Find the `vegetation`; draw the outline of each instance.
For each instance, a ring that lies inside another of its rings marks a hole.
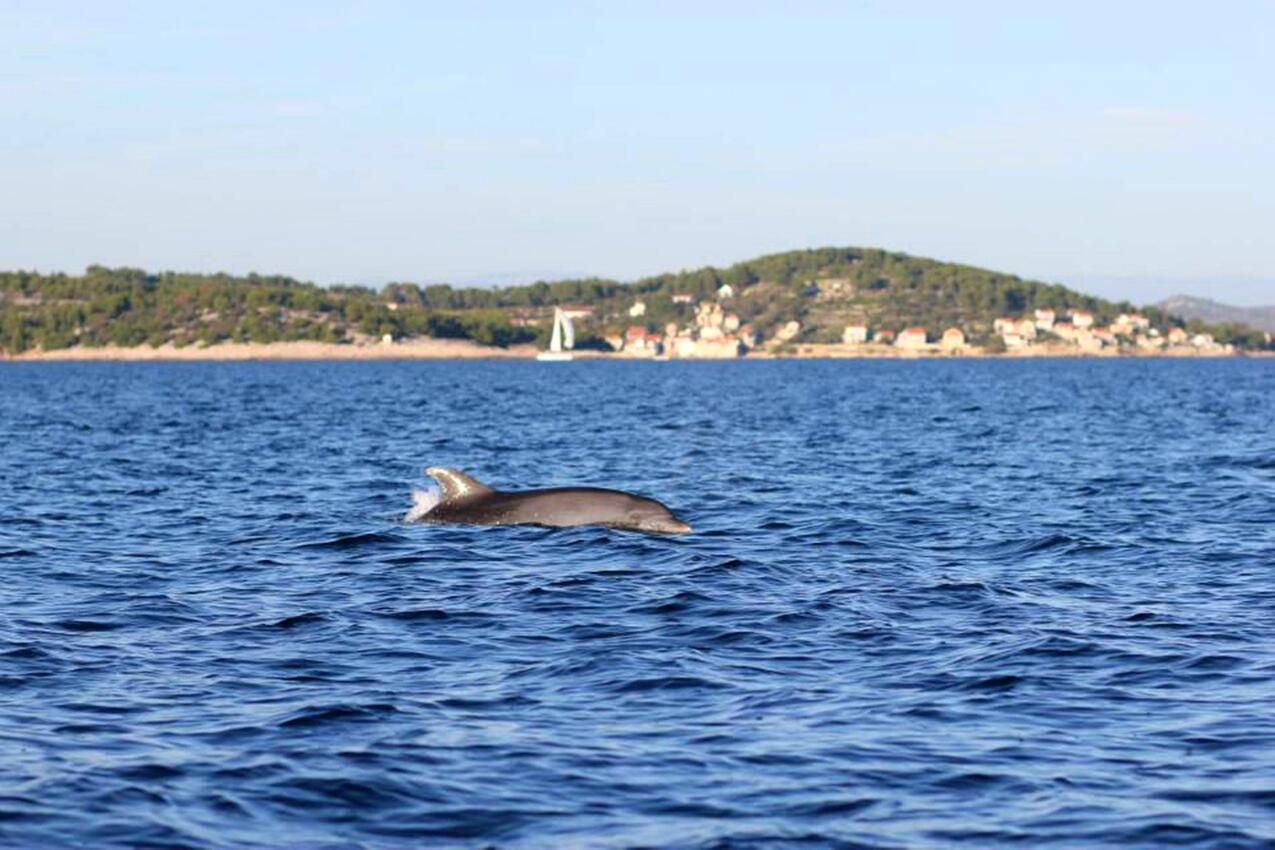
[[[396,338],[419,336],[470,339],[482,344],[504,346],[536,340],[535,329],[512,327],[503,311],[487,309],[456,310],[392,307],[372,290],[356,287],[323,288],[282,277],[207,275],[166,273],[154,275],[135,269],[109,269],[93,265],[83,276],[41,275],[24,272],[0,274],[0,349],[16,353],[31,348],[54,349],[77,345],[206,345],[224,341],[264,343],[299,340],[344,343],[362,336],[377,338],[389,333]]]
[[[600,346],[636,320],[657,331],[670,322],[689,323],[694,307],[674,300],[675,293],[710,300],[725,283],[737,292],[728,307],[765,337],[793,318],[802,323],[801,342],[837,342],[846,323],[859,322],[880,329],[923,325],[934,336],[947,326],[962,327],[972,339],[995,339],[991,325],[997,316],[1021,316],[1037,308],[1092,311],[1101,326],[1134,305],[1090,297],[1059,286],[975,268],[873,249],[825,248],[769,255],[720,269],[708,268],[650,277],[629,284],[603,279],[568,280],[502,288],[470,288],[392,282],[380,290],[348,286],[321,287],[278,276],[173,273],[93,266],[80,276],[26,272],[0,273],[0,349],[9,353],[83,345],[207,345],[223,341],[264,342],[303,340],[343,343],[390,334],[397,339],[423,336],[464,339],[495,346],[544,341],[549,328],[548,315],[554,305],[572,303],[593,306],[596,318],[580,328],[579,341],[586,346]],[[1263,333],[1238,324],[1208,326],[1149,307],[1142,310],[1157,328],[1181,326],[1248,349],[1268,346]],[[642,319],[630,320],[627,310],[639,298],[647,305]]]

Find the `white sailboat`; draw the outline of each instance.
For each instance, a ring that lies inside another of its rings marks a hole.
[[[574,332],[572,323],[570,319],[561,308],[555,307],[554,318],[554,325],[549,350],[538,354],[536,360],[545,361],[571,361],[573,357],[570,351],[574,346]]]

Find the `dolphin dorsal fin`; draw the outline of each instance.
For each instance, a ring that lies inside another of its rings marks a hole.
[[[453,469],[437,467],[432,467],[425,470],[426,474],[435,479],[442,488],[445,501],[452,501],[465,500],[480,495],[491,494],[493,490],[475,479],[459,471]]]

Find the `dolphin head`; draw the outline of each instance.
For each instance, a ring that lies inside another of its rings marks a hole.
[[[692,528],[689,524],[676,517],[666,506],[652,499],[635,498],[628,510],[623,527],[646,532],[673,534],[691,533]]]

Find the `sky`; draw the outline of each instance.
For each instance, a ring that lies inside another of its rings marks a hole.
[[[640,3],[217,2],[209,4],[0,0],[0,267],[78,272],[91,263],[183,270],[278,273],[323,283],[499,282],[587,275],[622,278],[738,261],[771,252],[833,244],[879,247],[1085,287],[1098,294],[1143,302],[1181,291],[1238,304],[1275,303],[1275,97],[1275,5],[1267,2],[908,2]]]

